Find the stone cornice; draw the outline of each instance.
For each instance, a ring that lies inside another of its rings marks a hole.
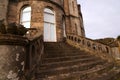
[[[73,15],[66,15],[66,17],[70,17],[77,18],[81,18]]]
[[[0,34],[0,45],[15,45],[24,46],[28,44],[29,42],[27,38],[21,36],[8,34]]]
[[[36,1],[44,1],[45,2],[51,3],[57,6],[57,7],[59,7],[64,13],[65,14],[64,8],[60,5],[59,4],[51,0],[36,0]],[[21,1],[30,1],[30,0],[19,0],[20,3]],[[32,1],[32,0],[31,0]]]

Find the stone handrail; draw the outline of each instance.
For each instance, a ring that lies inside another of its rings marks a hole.
[[[100,57],[103,59],[104,59],[110,62],[115,60],[114,59],[112,56],[112,52],[110,47],[106,45],[102,44],[90,39],[83,37],[75,35],[69,34],[67,36],[67,43],[77,48],[81,48],[79,49],[84,50],[90,53]]]
[[[28,50],[27,54],[26,58],[27,56],[26,61],[27,59],[26,64],[26,70],[28,70],[28,72],[26,74],[29,76],[27,77],[32,77],[32,75],[34,75],[35,71],[37,70],[38,66],[40,63],[41,57],[43,53],[44,49],[43,41],[43,37],[40,32],[39,30],[30,30],[29,34],[28,32],[26,36],[28,38],[29,42],[29,44],[27,46],[27,52]],[[34,73],[32,74],[28,74],[30,73]]]

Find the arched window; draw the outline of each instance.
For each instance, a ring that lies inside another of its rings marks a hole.
[[[25,26],[23,27],[30,28],[31,15],[31,7],[30,6],[23,8],[21,11],[21,15],[20,24],[24,25]]]
[[[50,23],[54,25],[55,23],[55,16],[54,12],[50,9],[49,8],[45,8],[44,11],[44,22],[46,23]]]
[[[56,42],[56,32],[55,19],[55,15],[54,11],[48,8],[45,8],[44,11],[44,41],[50,42],[53,41],[51,42]]]

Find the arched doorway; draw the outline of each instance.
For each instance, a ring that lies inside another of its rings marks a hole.
[[[54,11],[50,10],[52,9],[46,8],[44,10],[44,42],[56,42],[57,41],[56,38],[56,33],[55,20],[55,15]]]

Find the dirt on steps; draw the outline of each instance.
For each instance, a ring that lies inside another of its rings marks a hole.
[[[41,65],[39,66],[39,70],[40,71],[36,72],[36,80],[116,80],[119,76],[117,75],[120,75],[120,72],[118,68],[114,67],[114,64],[101,59],[101,58],[95,56],[88,53],[84,51],[82,51],[71,46],[66,43],[62,43],[63,42],[59,43],[44,43],[45,50],[44,56],[43,54]],[[111,74],[113,73],[114,75]]]

